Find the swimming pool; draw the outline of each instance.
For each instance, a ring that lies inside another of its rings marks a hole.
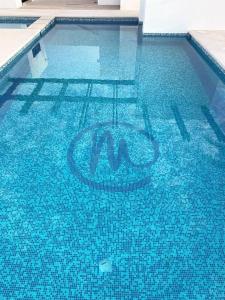
[[[39,18],[33,17],[22,17],[24,18],[18,17],[0,17],[0,28],[14,28],[21,29],[29,27],[32,23],[36,21]]]
[[[225,193],[225,122],[225,84],[196,51],[186,38],[141,37],[139,26],[100,25],[69,25],[61,24],[56,26],[19,61],[1,81],[0,127],[1,179],[0,197],[0,295],[7,299],[128,299],[156,300],[167,299],[225,299],[224,241]]]

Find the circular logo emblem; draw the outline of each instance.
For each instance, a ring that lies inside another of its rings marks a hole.
[[[159,159],[159,145],[152,136],[144,130],[141,130],[130,124],[126,123],[119,123],[115,125],[110,121],[105,123],[99,123],[83,130],[74,137],[70,144],[67,155],[68,162],[71,172],[83,183],[95,189],[102,190],[109,192],[126,192],[133,191],[146,185],[151,181],[151,176],[150,169],[155,162]]]

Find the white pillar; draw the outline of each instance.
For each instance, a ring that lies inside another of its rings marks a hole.
[[[143,22],[144,22],[145,12],[146,0],[140,0],[139,16],[139,20]]]
[[[135,11],[139,11],[140,5],[140,0],[121,0],[120,3],[120,9],[123,10]]]
[[[0,0],[0,7],[1,9],[8,8],[17,8],[22,7],[22,0]]]
[[[98,5],[120,5],[120,0],[98,0]]]

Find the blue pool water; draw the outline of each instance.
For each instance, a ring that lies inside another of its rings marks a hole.
[[[16,18],[0,17],[0,28],[14,28],[21,29],[29,27],[37,18]]]
[[[82,25],[57,25],[1,80],[0,125],[1,130],[0,143],[0,299],[30,299],[165,300],[175,299],[190,300],[225,299],[225,226],[225,85],[190,44],[186,38],[141,38],[138,26],[98,25]]]

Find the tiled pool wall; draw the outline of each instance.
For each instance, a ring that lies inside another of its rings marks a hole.
[[[165,37],[163,38],[168,37],[168,38],[175,37],[179,37],[184,38],[182,37],[186,37],[189,35],[186,33],[143,33],[143,35],[145,38],[150,37]]]
[[[8,24],[12,23],[17,24],[27,24],[29,26],[33,23],[39,19],[39,17],[18,17],[4,16],[0,16],[0,24],[4,24],[2,23]]]
[[[79,18],[75,17],[56,17],[50,21],[44,29],[40,31],[40,34],[33,39],[27,46],[22,49],[13,57],[8,61],[6,65],[0,67],[0,80],[8,72],[11,67],[17,63],[19,59],[35,46],[35,44],[57,24],[100,24],[127,25],[140,26],[141,30],[138,30],[138,34],[141,34],[143,38],[151,38],[155,37],[168,38],[186,38],[189,42],[195,49],[204,59],[210,66],[223,82],[225,82],[225,70],[209,53],[199,42],[188,33],[153,33],[145,34],[147,33],[142,34],[142,22],[140,22],[138,18],[125,17],[105,18],[93,18],[83,17]],[[0,18],[0,23],[15,23],[22,24],[27,23],[32,24],[41,17],[14,17],[4,16]]]
[[[129,18],[122,17],[108,18],[86,18],[66,17],[56,17],[55,19],[55,23],[58,24],[108,24],[127,25],[138,25],[139,23],[139,19],[134,17],[134,18],[127,17]]]
[[[187,39],[188,39],[190,43],[195,49],[204,59],[210,66],[223,82],[225,82],[225,69],[215,60],[213,56],[209,54],[209,53],[194,37],[189,34],[187,34]]]
[[[186,38],[189,42],[194,48],[204,59],[224,83],[225,81],[225,70],[214,58],[191,34],[187,33],[144,33],[142,38],[150,38],[148,37],[155,38],[153,37],[160,38],[158,37],[165,38]]]

